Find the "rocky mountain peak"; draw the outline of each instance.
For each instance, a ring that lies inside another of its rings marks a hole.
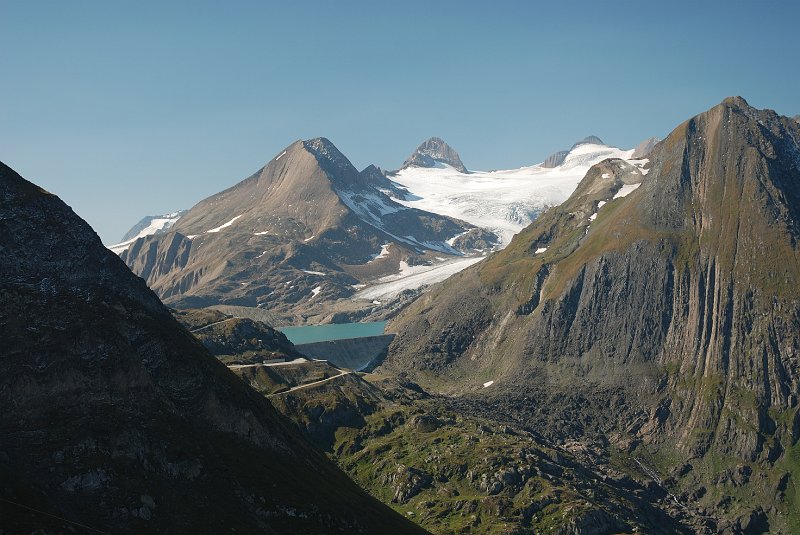
[[[357,171],[350,161],[339,150],[331,141],[323,137],[319,137],[303,141],[303,146],[316,157],[321,166],[327,171],[337,174],[344,173],[357,173]]]
[[[437,162],[447,164],[464,173],[468,172],[456,151],[440,138],[436,137],[431,137],[420,145],[416,150],[403,164],[401,169],[412,167],[421,167],[430,168],[435,166]]]
[[[370,164],[362,170],[360,174],[367,176],[384,176],[384,174],[380,167],[373,164]]]
[[[726,98],[719,104],[722,106],[737,108],[746,108],[753,109],[742,96],[731,96]]]

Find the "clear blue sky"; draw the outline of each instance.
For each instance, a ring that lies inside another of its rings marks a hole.
[[[674,1],[666,2],[526,2],[226,1],[0,1],[0,159],[28,178],[59,195],[111,243],[142,216],[186,207],[248,176],[295,139],[328,136],[360,169],[370,163],[395,169],[420,142],[433,134],[444,138],[458,151],[467,166],[474,169],[507,168],[531,164],[591,133],[611,144],[629,148],[650,135],[663,136],[685,119],[736,93],[758,107],[769,107],[789,116],[800,113],[800,9],[797,2]]]

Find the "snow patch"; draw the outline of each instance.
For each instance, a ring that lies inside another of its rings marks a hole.
[[[541,247],[536,250],[534,254],[540,254],[546,252],[548,248],[546,247]]]
[[[371,260],[367,263],[370,263],[376,260],[387,257],[389,254],[389,248],[392,244],[383,244],[381,247],[381,251],[377,254],[373,256]]]
[[[321,276],[325,276],[326,274],[323,272],[308,270],[302,270],[304,273]]]
[[[642,175],[646,175],[649,173],[650,169],[644,169],[644,166],[649,163],[649,159],[645,158],[646,159],[636,160],[631,160],[631,163],[637,167],[642,174]]]
[[[638,188],[642,183],[638,183],[636,184],[627,184],[622,186],[618,192],[614,195],[613,199],[621,198],[626,196]]]
[[[217,233],[226,228],[231,226],[236,220],[240,218],[244,214],[239,214],[241,215],[236,216],[229,221],[217,227],[210,230],[206,231],[206,233]]]
[[[415,289],[428,285],[440,282],[483,259],[483,255],[475,257],[460,258],[431,266],[410,266],[405,262],[400,262],[399,273],[380,278],[376,284],[356,293],[352,298],[370,300],[382,298],[393,298],[406,289]]]
[[[275,158],[275,161],[277,161],[283,156],[286,154],[286,151],[283,151],[280,155]]]
[[[495,381],[491,380],[490,381],[483,383],[483,388],[486,388],[494,384],[494,382]]]
[[[314,237],[315,239],[315,235],[314,235],[310,236],[310,237],[303,240],[305,242],[307,242],[313,239]]]

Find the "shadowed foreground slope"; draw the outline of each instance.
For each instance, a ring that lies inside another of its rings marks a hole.
[[[194,339],[119,258],[105,249],[92,229],[59,200],[0,164],[0,467],[0,527],[11,532],[87,530],[86,526],[101,532],[173,532],[356,533],[419,533],[423,532],[367,495],[316,450],[261,396],[245,386]]]

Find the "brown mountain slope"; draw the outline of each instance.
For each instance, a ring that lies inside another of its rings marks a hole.
[[[389,181],[372,165],[360,173],[327,139],[294,142],[253,176],[197,204],[165,234],[139,239],[120,255],[123,259],[165,302],[181,307],[217,304],[260,306],[308,314],[328,302],[354,294],[356,284],[397,272],[401,261],[416,264],[443,255],[460,255],[445,241],[474,228],[470,225],[453,219],[401,206],[382,191]]]
[[[592,169],[566,204],[550,210],[515,238],[510,247],[440,285],[402,313],[389,327],[398,332],[384,369],[416,369],[421,382],[448,391],[474,391],[508,405],[508,409],[553,424],[541,430],[556,435],[600,434],[610,440],[646,444],[661,456],[666,472],[691,458],[696,470],[682,473],[679,483],[704,488],[706,506],[725,519],[763,505],[776,531],[800,528],[800,519],[784,513],[797,510],[795,485],[800,484],[800,417],[797,406],[800,393],[800,215],[800,128],[796,122],[767,110],[755,110],[737,96],[680,125],[649,154],[650,165],[640,187],[622,199],[612,197],[636,177],[619,162],[606,161]],[[747,491],[737,491],[730,475],[738,470],[754,474]],[[737,496],[733,502],[722,500],[719,493]],[[496,381],[487,389],[480,388],[488,380]]]
[[[94,231],[55,196],[24,180],[0,163],[0,452],[0,528],[4,533],[123,532],[215,533],[228,532],[301,533],[383,533],[387,529],[416,534],[418,529],[364,493],[321,454],[314,450],[264,398],[245,386],[182,328],[152,292],[103,246]]]

